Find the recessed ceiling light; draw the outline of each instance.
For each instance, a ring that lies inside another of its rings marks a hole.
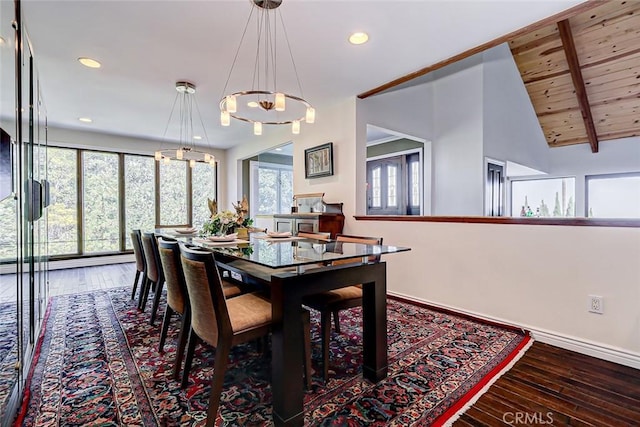
[[[364,32],[353,32],[349,37],[349,41],[351,44],[358,45],[363,44],[367,42],[369,38],[368,34]]]
[[[279,147],[274,150],[276,151],[282,151],[282,148]]]
[[[251,101],[246,104],[251,108],[255,108],[259,106],[258,102],[254,101]]]
[[[80,117],[78,120],[84,123],[92,123],[92,119],[87,117]]]
[[[194,135],[193,138],[195,140],[201,140],[202,138],[202,136],[196,135]]]
[[[0,45],[4,45],[6,42],[4,38],[0,37]]]
[[[87,67],[92,68],[99,68],[101,67],[101,63],[96,60],[89,58],[85,57],[81,57],[77,59],[81,64]]]

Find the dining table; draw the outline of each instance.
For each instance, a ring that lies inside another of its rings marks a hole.
[[[249,240],[230,239],[226,241],[213,241],[205,237],[177,235],[173,237],[212,251],[219,267],[246,281],[262,284],[269,287],[272,309],[272,367],[273,425],[278,426],[302,426],[304,422],[303,357],[303,334],[300,316],[303,297],[356,284],[362,284],[362,339],[363,351],[362,376],[374,383],[386,378],[388,366],[387,354],[386,263],[380,260],[381,255],[405,252],[411,248],[389,245],[378,245],[327,240],[320,240],[283,235],[276,236],[263,233],[250,233]],[[333,265],[333,262],[346,259],[355,261]]]

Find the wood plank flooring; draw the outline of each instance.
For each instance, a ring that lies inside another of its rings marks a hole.
[[[509,425],[600,426],[640,426],[640,370],[605,361],[545,344],[536,342],[518,362],[504,375],[468,410],[459,419],[453,426],[505,426]]]
[[[533,426],[537,425],[572,426],[640,426],[640,370],[616,364],[544,344],[536,342],[509,372],[504,375],[470,408],[455,422],[453,426]],[[49,277],[51,296],[124,286],[131,286],[135,275],[135,263],[109,265],[51,271]]]

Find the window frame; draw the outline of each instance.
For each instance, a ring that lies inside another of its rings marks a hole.
[[[640,178],[640,170],[635,172],[611,173],[597,174],[585,175],[584,180],[585,185],[584,190],[584,216],[587,218],[593,218],[598,219],[602,217],[593,217],[589,216],[590,205],[589,198],[589,185],[592,180],[612,179],[621,178],[626,178],[631,177]],[[621,218],[624,219],[640,219],[640,218]]]

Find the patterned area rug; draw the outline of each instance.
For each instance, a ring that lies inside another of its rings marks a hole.
[[[139,313],[128,288],[53,298],[42,338],[42,351],[31,373],[29,388],[17,425],[32,426],[57,425],[98,425],[195,426],[204,425],[214,350],[205,346],[198,346],[188,387],[183,390],[171,377],[178,323],[177,317],[170,329],[164,354],[158,354],[160,322],[154,327],[148,324],[149,313]],[[321,379],[321,355],[318,313],[312,313],[313,364],[314,369],[313,388],[305,394],[305,424],[311,426],[434,425],[446,421],[525,347],[529,340],[525,334],[389,299],[388,312],[389,376],[376,385],[361,378],[361,316],[358,308],[345,311],[341,318],[342,333],[332,335],[330,380],[325,384]],[[225,382],[217,425],[271,426],[270,352],[259,353],[253,343],[234,347]]]
[[[0,413],[4,413],[8,400],[17,379],[17,372],[15,365],[17,361],[18,350],[17,337],[17,322],[16,313],[17,309],[15,303],[1,303],[0,306]]]

